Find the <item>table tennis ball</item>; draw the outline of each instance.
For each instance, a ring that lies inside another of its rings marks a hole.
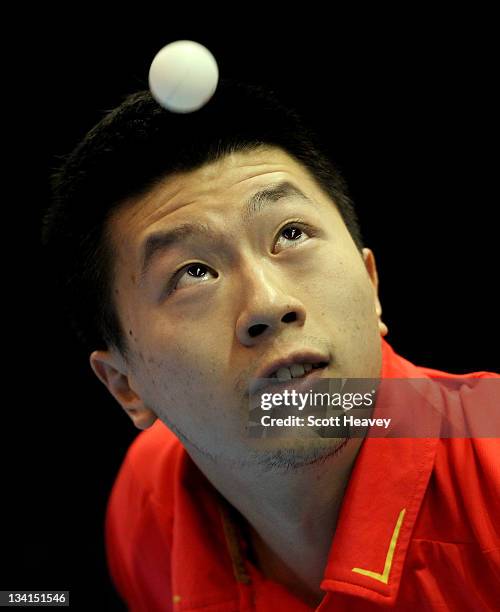
[[[165,46],[156,54],[151,65],[149,73],[149,87],[152,95],[160,105],[173,112],[180,113],[189,113],[199,109],[208,102],[215,92],[218,82],[219,75],[217,63],[214,57],[208,49],[199,43],[188,40],[179,40]]]

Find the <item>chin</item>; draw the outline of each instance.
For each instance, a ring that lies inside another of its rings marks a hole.
[[[272,439],[252,440],[250,455],[244,463],[262,467],[267,471],[272,470],[285,472],[302,467],[319,465],[341,455],[350,442],[350,438],[311,438],[293,439],[276,438]]]

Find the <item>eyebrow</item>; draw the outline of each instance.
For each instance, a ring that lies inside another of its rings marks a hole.
[[[217,234],[208,226],[198,222],[189,222],[167,230],[162,230],[153,233],[146,239],[142,248],[142,264],[140,276],[144,279],[155,257],[176,245],[194,236],[203,236],[208,239],[214,239]],[[268,185],[250,196],[243,207],[242,219],[246,223],[269,206],[284,198],[297,198],[314,206],[313,201],[289,181]]]

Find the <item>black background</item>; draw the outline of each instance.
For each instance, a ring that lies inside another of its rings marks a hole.
[[[122,609],[108,578],[104,557],[103,524],[106,499],[121,459],[137,431],[91,371],[87,359],[54,314],[54,303],[44,290],[39,243],[40,218],[49,198],[48,175],[57,163],[56,156],[67,154],[93,125],[127,93],[147,87],[148,66],[161,46],[178,39],[193,39],[206,45],[218,60],[220,75],[271,85],[284,100],[291,102],[320,133],[347,179],[359,211],[366,245],[374,249],[379,270],[380,295],[391,344],[400,354],[418,364],[457,373],[498,369],[498,226],[493,219],[498,205],[497,55],[488,15],[379,15],[360,14],[348,23],[343,17],[311,14],[291,24],[248,7],[251,18],[212,14],[212,21],[193,27],[188,20],[162,19],[153,13],[126,27],[113,20],[104,26],[100,15],[32,15],[30,31],[14,23],[19,40],[10,51],[3,133],[13,133],[4,201],[4,300],[9,313],[4,316],[4,417],[1,430],[3,497],[1,589],[70,589],[73,609]]]

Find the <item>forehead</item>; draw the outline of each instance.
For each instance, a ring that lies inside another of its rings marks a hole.
[[[290,182],[308,197],[318,200],[328,200],[306,168],[285,151],[274,146],[248,152],[237,152],[188,172],[177,173],[168,175],[146,194],[127,201],[112,215],[108,224],[108,231],[117,256],[116,264],[119,268],[137,271],[142,247],[149,236],[157,230],[162,230],[194,220],[201,220],[209,224],[228,226],[232,219],[237,219],[243,204],[251,194],[264,187],[285,181]],[[329,203],[329,210],[336,209]]]

